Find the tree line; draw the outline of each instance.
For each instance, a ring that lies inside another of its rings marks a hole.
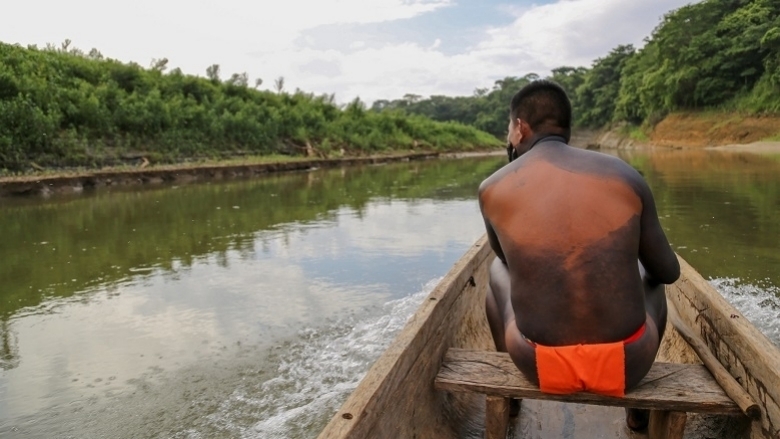
[[[58,167],[115,165],[133,157],[143,157],[153,162],[173,162],[202,157],[215,158],[233,155],[293,154],[356,155],[392,150],[457,150],[501,145],[493,136],[457,122],[437,122],[423,116],[396,112],[371,113],[358,98],[343,107],[336,104],[333,95],[315,95],[297,90],[292,93],[284,92],[284,77],[273,82],[277,93],[251,88],[246,73],[234,74],[226,80],[221,79],[219,65],[209,66],[205,78],[183,74],[180,69],[168,70],[168,59],[155,59],[149,68],[105,58],[96,48],[87,53],[73,47],[67,41],[59,47],[49,45],[42,49],[0,43],[0,171],[23,171],[35,167]],[[255,88],[263,82],[255,79]]]
[[[548,78],[562,85],[572,100],[575,127],[602,128],[611,124],[654,125],[670,112],[707,110],[736,111],[759,114],[780,112],[780,0],[705,0],[667,13],[639,51],[631,45],[620,45],[605,56],[594,61],[589,68],[565,66],[554,69]],[[398,100],[382,100],[374,103],[372,110],[379,112],[400,109],[411,114],[424,115],[439,121],[450,120],[472,125],[501,138],[505,137],[509,102],[513,94],[528,82],[540,78],[535,73],[521,77],[509,77],[496,81],[491,89],[477,89],[472,96],[456,97],[434,96],[424,99],[420,96],[409,94]]]
[[[275,92],[256,90],[263,82],[255,79],[253,89],[245,72],[221,80],[219,64],[208,67],[205,78],[184,74],[178,69],[168,70],[168,59],[154,59],[149,69],[105,58],[94,48],[88,54],[71,47],[67,40],[61,47],[28,48],[0,43],[0,169],[16,171],[35,166],[98,166],[122,163],[123,157],[142,155],[152,161],[170,162],[199,157],[219,157],[243,154],[299,154],[315,151],[321,155],[370,153],[394,149],[462,149],[499,145],[506,132],[508,105],[515,91],[540,76],[507,77],[462,97],[405,95],[402,99],[376,101],[369,110],[358,98],[344,107],[335,104],[333,96],[284,91],[284,77],[274,80]],[[576,127],[600,128],[613,124],[654,125],[670,112],[708,110],[748,112],[753,114],[780,113],[780,0],[705,0],[668,12],[640,49],[621,44],[589,67],[564,66],[554,69],[548,77],[562,85],[572,99]]]

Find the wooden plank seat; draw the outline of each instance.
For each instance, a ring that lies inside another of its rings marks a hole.
[[[509,398],[548,400],[596,405],[651,409],[649,432],[650,438],[682,438],[687,412],[744,416],[740,408],[723,390],[703,365],[656,362],[640,384],[626,393],[624,399],[583,392],[566,395],[546,394],[522,375],[506,353],[457,349],[449,349],[434,383],[436,389],[454,392],[469,392],[486,394],[487,398],[485,437],[491,439],[496,438],[505,439],[509,420]]]

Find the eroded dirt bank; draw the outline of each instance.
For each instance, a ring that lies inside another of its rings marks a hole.
[[[618,130],[599,133],[588,142],[592,147],[613,148],[626,148],[648,146],[679,148],[709,148],[751,150],[755,152],[780,152],[780,116],[752,116],[724,113],[677,113],[668,116],[654,127],[643,139],[631,138],[631,136]]]
[[[0,179],[0,197],[19,195],[47,195],[53,193],[79,192],[88,189],[104,186],[143,184],[158,184],[168,182],[184,182],[245,177],[276,172],[300,171],[315,168],[328,168],[364,164],[373,164],[425,159],[439,157],[439,152],[381,156],[332,159],[317,159],[270,163],[214,165],[197,166],[189,165],[141,169],[93,171],[65,175],[8,177]]]

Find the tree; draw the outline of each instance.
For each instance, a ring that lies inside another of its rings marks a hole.
[[[284,88],[284,78],[285,77],[281,76],[274,81],[274,87],[278,94],[281,94]]]
[[[256,78],[255,81],[255,89],[257,89],[262,85],[263,81],[261,78]]]
[[[160,72],[164,72],[167,68],[167,65],[169,61],[167,58],[163,58],[159,59],[153,58],[150,65],[151,70]]]
[[[88,58],[95,60],[100,60],[104,59],[104,57],[100,51],[95,48],[92,48],[88,54]]]
[[[227,80],[227,84],[239,87],[248,87],[248,76],[246,72],[240,73],[242,74],[234,73],[231,78]]]
[[[577,125],[596,128],[601,128],[613,120],[616,104],[620,90],[620,80],[622,71],[627,60],[634,56],[635,51],[632,45],[620,45],[611,51],[606,57],[597,59],[590,70],[584,77],[584,81],[576,90],[576,99],[578,110],[575,121]]]
[[[580,86],[584,83],[589,70],[584,67],[576,67],[564,66],[552,70],[552,76],[548,78],[557,83],[565,90],[571,102],[574,121],[576,122],[579,115],[583,110],[578,91]]]
[[[207,78],[211,80],[212,82],[216,83],[220,82],[220,65],[218,64],[214,64],[210,66],[209,66],[206,71]]]
[[[403,96],[403,100],[404,100],[410,105],[414,104],[418,102],[422,99],[422,96],[416,94],[408,93]]]
[[[365,103],[363,103],[358,96],[345,106],[345,113],[355,116],[359,117],[363,115],[365,111],[366,107]]]
[[[389,107],[391,103],[389,100],[381,99],[379,100],[374,101],[371,107],[371,111],[380,112],[384,110]]]

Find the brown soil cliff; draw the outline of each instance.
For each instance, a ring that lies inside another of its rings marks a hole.
[[[780,116],[745,116],[737,114],[725,114],[713,113],[691,114],[682,113],[669,115],[655,127],[650,135],[650,143],[659,146],[690,147],[700,147],[739,144],[745,144],[769,140],[780,140]]]
[[[675,148],[697,148],[739,145],[755,145],[770,146],[776,149],[780,147],[780,115],[764,116],[752,116],[729,113],[676,113],[668,116],[654,127],[644,139],[631,138],[628,134],[618,129],[601,133],[590,138],[587,142],[589,147],[616,148],[627,148],[641,146],[655,146]]]

